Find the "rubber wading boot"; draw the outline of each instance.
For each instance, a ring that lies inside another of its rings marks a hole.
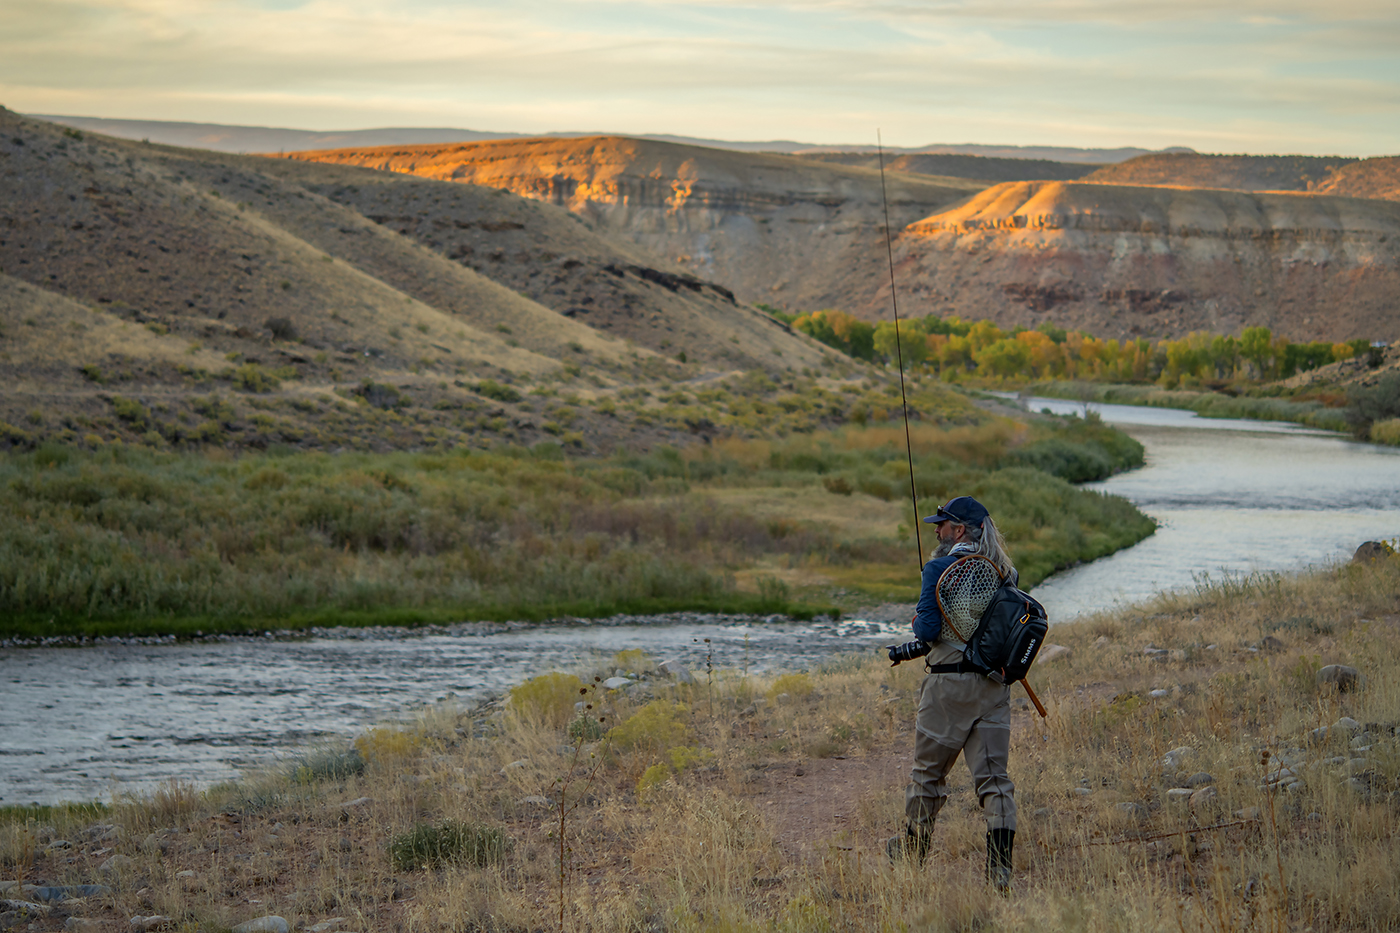
[[[986,868],[987,880],[999,894],[1006,896],[1010,894],[1012,871],[1012,855],[1015,831],[1009,829],[1002,828],[990,830],[987,835],[987,859]]]
[[[931,828],[927,826],[918,826],[908,823],[904,834],[890,837],[887,841],[886,848],[887,854],[892,862],[907,860],[913,861],[918,865],[922,865],[931,847]]]

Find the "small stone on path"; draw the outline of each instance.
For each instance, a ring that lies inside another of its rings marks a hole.
[[[1189,806],[1194,811],[1198,811],[1214,804],[1218,800],[1219,795],[1215,787],[1211,785],[1207,785],[1193,792],[1189,799]]]
[[[331,933],[341,928],[345,922],[345,918],[339,917],[333,917],[305,927],[306,933]]]
[[[116,854],[107,859],[99,866],[98,871],[103,874],[110,874],[127,871],[131,870],[134,866],[134,860],[127,856],[120,854]]]
[[[274,915],[268,915],[247,921],[232,928],[232,933],[290,933],[290,926],[284,918]]]
[[[170,917],[162,915],[152,915],[148,916],[134,915],[129,920],[129,924],[134,933],[148,933],[162,928],[172,922]]]

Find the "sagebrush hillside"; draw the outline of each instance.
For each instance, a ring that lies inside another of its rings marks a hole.
[[[11,390],[0,399],[4,444],[33,444],[47,437],[88,444],[120,438],[150,442],[384,447],[466,440],[478,444],[557,438],[584,448],[692,437],[695,426],[615,417],[607,401],[635,389],[643,400],[674,382],[726,380],[757,369],[780,379],[805,372],[855,373],[822,347],[734,300],[726,290],[597,233],[564,210],[498,191],[342,168],[157,146],[95,136],[0,112],[0,371]],[[527,392],[559,393],[575,399],[561,418],[524,399]]]
[[[1250,191],[1311,191],[1324,185],[1338,172],[1359,162],[1356,158],[1289,155],[1218,155],[1195,153],[1152,153],[1117,164],[1102,167],[1082,179],[1089,182],[1119,185],[1171,185],[1202,188],[1220,188]]]

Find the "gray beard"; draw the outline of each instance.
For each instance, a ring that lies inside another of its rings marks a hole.
[[[955,548],[960,547],[969,552],[973,552],[973,546],[967,542],[940,542],[930,559],[940,558],[951,554]]]

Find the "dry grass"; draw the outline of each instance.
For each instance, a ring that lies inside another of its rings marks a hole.
[[[1400,721],[1400,559],[1306,576],[1229,579],[1141,607],[1055,628],[1052,637],[1073,652],[1035,672],[1034,683],[1050,710],[1048,724],[1014,712],[1012,766],[1021,811],[1014,897],[1001,901],[981,884],[983,824],[960,766],[926,867],[889,866],[881,842],[898,827],[918,668],[870,658],[835,661],[822,669],[771,681],[723,671],[688,688],[656,676],[629,693],[593,688],[591,713],[619,733],[576,750],[549,690],[520,691],[520,701],[468,714],[435,707],[406,729],[373,731],[360,741],[364,772],[325,780],[274,774],[203,792],[174,785],[152,800],[119,802],[107,817],[117,834],[60,813],[51,828],[13,822],[0,839],[5,876],[25,881],[90,882],[109,849],[130,859],[111,895],[73,908],[112,925],[132,914],[164,913],[188,929],[217,929],[266,912],[307,924],[342,916],[347,930],[550,930],[588,930],[1393,930],[1400,926],[1400,852],[1395,845],[1400,764],[1394,729]],[[447,821],[503,831],[510,842],[502,863],[395,872],[388,843],[415,826]],[[1363,689],[1343,693],[1315,681],[1319,664],[1350,663],[1367,676]],[[1182,804],[1169,790],[1200,770],[1211,774],[1216,800]],[[1317,741],[1311,731],[1345,715],[1371,733],[1362,752],[1337,733]],[[1260,790],[1281,759],[1303,776],[1295,790]],[[559,861],[559,788],[580,805],[563,822],[563,875]],[[44,855],[44,842],[60,835],[75,845]],[[613,662],[637,671],[638,657]]]

